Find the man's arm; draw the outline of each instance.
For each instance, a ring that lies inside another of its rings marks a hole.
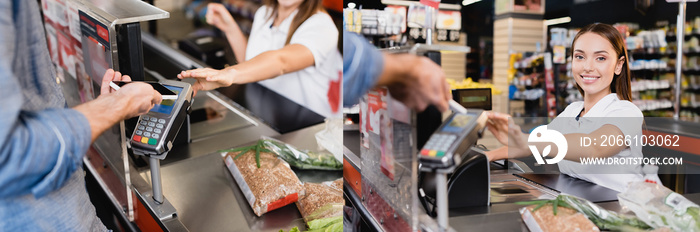
[[[422,111],[429,105],[434,105],[441,111],[446,111],[448,107],[448,102],[451,97],[451,90],[445,79],[445,74],[441,67],[426,57],[418,56],[411,54],[383,54],[371,45],[363,38],[357,34],[344,31],[343,46],[344,53],[343,58],[343,91],[344,106],[355,104],[361,96],[374,86],[386,86],[389,90],[392,97],[402,102],[407,106],[418,111]]]
[[[92,101],[84,103],[73,108],[84,115],[91,130],[91,142],[93,142],[105,131],[113,126],[125,117],[123,108],[125,104],[124,104],[122,99],[118,99],[113,96],[107,96],[103,97],[99,97]]]
[[[90,144],[90,128],[85,122],[85,117],[76,110],[61,108],[51,108],[39,111],[23,111],[23,105],[27,100],[20,81],[35,77],[31,75],[45,74],[50,72],[31,70],[35,68],[49,69],[50,62],[45,42],[41,36],[34,41],[25,41],[18,37],[17,23],[23,23],[27,27],[42,24],[31,20],[39,19],[38,3],[30,1],[0,1],[0,30],[4,32],[0,38],[0,51],[5,58],[0,59],[0,112],[0,159],[0,198],[31,194],[40,197],[61,186],[82,163],[82,157]],[[36,85],[53,81],[55,77],[46,75],[45,79],[35,79]],[[31,67],[20,65],[32,62],[40,67]],[[52,90],[45,89],[38,92],[51,93]],[[37,57],[28,57],[30,52]],[[43,51],[35,47],[44,46]],[[35,30],[43,31],[40,26]]]
[[[362,37],[354,33],[343,31],[343,106],[350,106],[357,103],[360,97],[373,87],[384,70],[384,55],[370,44]]]
[[[0,91],[4,95],[0,99],[0,117],[3,117],[0,121],[0,198],[23,195],[31,193],[39,197],[59,188],[82,163],[82,158],[91,142],[90,137],[91,131],[84,116],[76,110],[61,108],[52,108],[39,111],[21,111],[21,104],[25,101],[21,88],[12,72],[7,69],[7,62],[1,61],[0,68]]]

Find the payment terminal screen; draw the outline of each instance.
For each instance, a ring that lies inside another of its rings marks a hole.
[[[160,104],[156,104],[150,111],[151,112],[156,112],[160,113],[167,114],[169,115],[174,107],[175,100],[163,100]],[[183,87],[179,87],[164,85],[167,88],[171,90],[177,94],[182,91]]]
[[[456,114],[447,125],[443,127],[441,131],[445,132],[454,133],[458,133],[462,132],[462,131],[472,119],[472,116],[464,114]]]

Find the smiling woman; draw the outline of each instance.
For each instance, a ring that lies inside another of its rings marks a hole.
[[[584,97],[584,107],[581,116],[597,102],[610,93],[616,93],[619,99],[624,100],[631,101],[631,85],[629,65],[626,46],[621,34],[612,26],[605,24],[595,23],[582,28],[573,40],[572,58],[572,71],[579,91]]]
[[[573,102],[548,125],[544,130],[554,130],[564,135],[565,146],[549,146],[533,144],[525,133],[506,115],[496,113],[489,115],[489,129],[504,146],[486,153],[491,160],[510,158],[522,158],[533,154],[545,157],[549,154],[560,154],[559,149],[563,150],[564,159],[557,163],[560,172],[581,179],[618,191],[623,191],[629,182],[646,180],[659,182],[655,171],[651,169],[643,169],[641,163],[627,164],[611,166],[599,165],[587,165],[581,160],[601,158],[625,159],[643,159],[642,146],[622,143],[611,144],[596,141],[585,146],[578,142],[583,138],[642,137],[643,114],[631,101],[631,86],[627,52],[622,35],[611,25],[595,23],[582,28],[575,37],[572,46],[572,72],[578,89],[584,97],[583,101]]]
[[[604,43],[596,43],[596,41],[602,40],[601,36],[592,33],[588,33],[581,36],[578,42],[583,47],[588,49],[588,51],[583,50],[583,48],[578,48],[574,50],[574,58],[572,63],[573,69],[576,75],[574,76],[580,89],[586,88],[582,94],[589,93],[589,95],[601,93],[610,93],[610,84],[614,76],[611,73],[619,74],[625,57],[620,57],[620,60],[610,59],[616,56],[610,44]]]

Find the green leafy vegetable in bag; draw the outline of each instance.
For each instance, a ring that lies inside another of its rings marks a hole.
[[[267,149],[263,143],[263,140],[259,140],[256,144],[248,146],[235,148],[231,149],[221,150],[219,152],[241,152],[232,159],[237,159],[244,154],[245,154],[249,151],[255,151],[256,164],[259,169],[261,167],[260,160],[260,152],[266,152],[275,154],[276,153],[272,151],[268,149]]]
[[[294,227],[287,232],[302,232],[297,228],[299,227]],[[279,232],[286,232],[283,230],[279,230]]]
[[[667,227],[674,231],[700,231],[700,206],[690,201],[681,195],[659,184],[643,182],[634,182],[629,184],[625,192],[618,194],[618,199],[621,205],[626,208],[635,213],[636,216],[651,226],[656,228]]]
[[[260,140],[265,147],[266,148],[272,151],[292,166],[301,169],[331,170],[342,170],[343,163],[339,161],[329,152],[311,152],[313,151],[300,150],[288,144],[273,139],[265,138]]]
[[[325,152],[313,152],[304,150],[300,150],[288,144],[269,138],[264,138],[257,141],[255,144],[231,149],[221,150],[219,152],[241,152],[233,159],[235,159],[249,151],[254,151],[256,156],[257,167],[260,168],[260,152],[266,152],[274,154],[294,167],[301,169],[332,170],[342,170],[343,163],[335,158],[331,153]]]
[[[652,228],[644,222],[635,217],[630,217],[611,211],[602,208],[587,200],[570,195],[564,194],[560,194],[557,198],[550,200],[541,200],[522,202],[516,202],[516,204],[525,205],[529,205],[536,204],[537,206],[532,211],[538,210],[543,206],[547,204],[553,204],[553,215],[557,214],[556,208],[559,206],[569,208],[580,212],[602,230],[622,231],[639,230],[646,230]]]
[[[343,217],[341,216],[336,216],[338,217],[333,217],[318,219],[308,222],[307,224],[309,228],[309,232],[342,232],[343,230]]]

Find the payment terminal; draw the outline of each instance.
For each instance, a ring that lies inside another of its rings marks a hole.
[[[467,111],[452,113],[432,135],[423,147],[419,152],[419,158],[422,170],[443,169],[450,169],[461,162],[461,155],[477,142],[486,125],[487,117],[481,109],[470,109]]]
[[[450,101],[450,107],[454,111],[438,128],[431,136],[423,147],[419,152],[419,165],[420,169],[423,173],[421,179],[424,184],[427,175],[430,173],[435,183],[436,197],[437,219],[439,227],[443,230],[448,228],[448,216],[449,212],[448,193],[448,177],[462,161],[462,156],[471,147],[476,144],[486,126],[487,117],[481,109],[471,109],[467,110],[455,101]],[[419,191],[419,194],[423,200],[426,194]]]
[[[185,82],[168,80],[159,82],[164,86],[177,94],[176,100],[163,100],[160,104],[156,104],[148,113],[140,116],[129,143],[134,154],[148,156],[152,158],[164,159],[166,153],[172,148],[174,140],[180,128],[186,120],[187,116],[187,112],[190,108],[193,91],[190,84]]]

